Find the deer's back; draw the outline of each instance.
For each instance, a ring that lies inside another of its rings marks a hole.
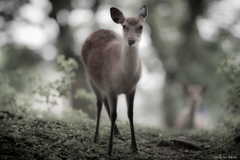
[[[85,65],[88,66],[89,61],[88,63],[89,55],[92,54],[96,55],[99,54],[100,56],[100,52],[103,52],[110,44],[115,42],[120,43],[122,43],[122,38],[114,32],[109,30],[105,30],[101,29],[94,32],[87,38],[83,45],[82,50],[82,58]]]
[[[87,38],[83,45],[82,50],[81,57],[82,55],[82,60],[84,63],[89,79],[93,81],[94,83],[98,83],[97,86],[102,86],[104,82],[108,82],[109,81],[105,80],[109,78],[112,71],[118,62],[118,61],[120,57],[122,45],[122,39],[119,35],[112,31],[108,30],[102,30],[102,29],[94,32]]]

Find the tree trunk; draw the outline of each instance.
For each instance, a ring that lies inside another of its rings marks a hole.
[[[61,54],[65,55],[66,59],[70,58],[74,58],[78,63],[79,67],[76,71],[76,82],[71,84],[70,89],[71,87],[70,99],[70,103],[74,109],[80,109],[84,112],[88,114],[90,118],[95,118],[95,111],[89,110],[88,106],[89,102],[86,101],[81,99],[74,99],[73,95],[74,95],[76,90],[80,88],[85,88],[83,89],[89,90],[85,78],[84,68],[81,61],[80,62],[80,57],[74,54],[73,47],[74,42],[72,33],[71,32],[71,28],[67,25],[59,25],[60,30],[59,33],[59,37],[57,38],[57,42],[56,46],[57,46],[59,50],[59,54]],[[49,16],[53,18],[56,20],[57,14],[61,9],[67,9],[69,12],[73,9],[71,5],[71,1],[67,0],[60,0],[62,1],[56,0],[50,0],[53,6],[52,11]],[[99,5],[98,1],[97,0],[95,4],[92,8],[93,11],[96,11]],[[81,52],[80,49],[79,52]]]

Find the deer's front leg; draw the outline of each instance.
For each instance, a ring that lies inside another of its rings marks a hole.
[[[112,149],[113,143],[112,145],[114,131],[116,118],[117,118],[117,110],[116,112],[117,106],[117,95],[110,95],[108,96],[108,100],[110,107],[110,113],[111,125],[110,136],[108,146],[108,151],[107,151],[110,156],[112,155]]]
[[[130,124],[131,136],[131,147],[133,152],[137,152],[138,151],[136,143],[134,130],[133,119],[133,114],[134,102],[135,90],[127,94],[126,95],[127,104],[128,110],[128,116]]]
[[[107,98],[105,98],[104,101],[104,105],[110,120],[111,121],[110,109]],[[125,140],[121,135],[119,130],[118,129],[117,124],[115,124],[114,135],[116,135],[120,136],[119,139],[121,140]]]

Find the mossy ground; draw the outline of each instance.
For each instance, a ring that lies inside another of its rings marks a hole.
[[[130,147],[131,141],[129,124],[118,123],[118,127],[125,141],[123,141],[115,137],[113,147],[113,156],[109,157],[106,153],[110,129],[110,125],[102,123],[100,125],[100,138],[97,144],[93,143],[93,138],[95,126],[95,122],[85,117],[73,120],[66,119],[46,118],[10,117],[7,115],[0,117],[0,159],[15,160],[51,160],[62,160],[95,159],[169,159],[236,159],[240,158],[240,139],[237,132],[223,127],[210,131],[205,131],[187,130],[179,131],[168,129],[162,129],[150,128],[138,125],[135,125],[135,130],[138,149],[138,153],[132,153]]]

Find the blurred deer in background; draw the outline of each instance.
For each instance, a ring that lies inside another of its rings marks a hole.
[[[136,87],[141,75],[141,61],[139,55],[139,45],[143,28],[143,23],[147,15],[147,7],[143,4],[138,16],[126,18],[120,10],[112,7],[110,10],[112,20],[116,23],[122,25],[123,29],[122,37],[110,30],[98,30],[92,33],[85,41],[82,48],[81,58],[84,63],[87,74],[88,80],[97,98],[97,121],[94,142],[96,143],[99,138],[99,125],[102,106],[103,102],[111,121],[111,128],[108,146],[108,154],[112,155],[112,147],[113,135],[121,135],[115,123],[117,116],[117,100],[119,94],[126,94],[127,105],[128,109],[128,116],[130,124],[131,136],[131,147],[134,152],[137,152],[137,147],[135,137],[133,121],[133,106]]]
[[[202,107],[201,105],[202,99],[202,95],[207,89],[208,88],[207,85],[200,86],[194,85],[183,84],[183,87],[186,92],[187,92],[188,96],[189,102],[188,106],[183,109],[178,116],[175,121],[175,128],[182,129],[189,129],[193,128],[200,129],[206,129],[207,125],[207,114],[206,116],[207,111],[206,108]]]

